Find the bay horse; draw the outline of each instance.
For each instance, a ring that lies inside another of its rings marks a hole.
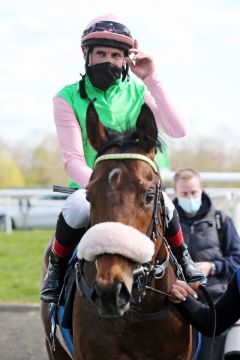
[[[48,304],[42,303],[42,315],[46,334],[49,359],[76,360],[189,360],[191,356],[191,328],[174,305],[169,302],[168,291],[171,285],[176,279],[174,259],[164,237],[165,212],[160,174],[154,160],[155,151],[158,144],[158,133],[153,114],[146,104],[143,105],[136,123],[136,128],[119,133],[105,128],[98,115],[92,102],[87,110],[87,135],[92,146],[97,152],[96,162],[86,192],[86,196],[91,205],[90,216],[91,226],[80,241],[76,266],[77,287],[74,294],[72,317],[72,336],[75,354],[71,356],[65,350],[57,335],[55,343],[55,351],[51,351],[49,334],[51,325],[48,319]],[[44,266],[46,271],[49,247],[44,256]]]

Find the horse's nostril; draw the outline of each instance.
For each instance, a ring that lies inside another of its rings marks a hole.
[[[91,295],[91,299],[96,305],[101,303],[102,305],[105,304],[109,304],[107,305],[114,304],[118,306],[119,308],[124,306],[130,302],[131,296],[124,282],[120,280],[116,282],[105,286],[101,286],[100,284],[96,283],[94,285]]]
[[[119,282],[117,286],[116,298],[117,304],[120,307],[124,306],[129,303],[130,299],[131,299],[131,295],[128,290],[124,282]]]

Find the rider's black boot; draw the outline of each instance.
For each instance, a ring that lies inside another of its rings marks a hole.
[[[41,291],[41,297],[40,295],[41,300],[42,300],[48,303],[53,303],[57,304],[62,286],[63,284],[64,277],[67,267],[69,258],[61,258],[59,257],[51,250],[49,258],[49,264],[47,273],[45,277]]]
[[[185,243],[182,243],[182,245],[176,248],[171,248],[175,257],[180,265],[181,265],[185,279],[187,283],[193,283],[198,281],[202,285],[206,285],[207,283],[207,279],[202,271],[196,266],[191,257],[188,251],[188,249]]]

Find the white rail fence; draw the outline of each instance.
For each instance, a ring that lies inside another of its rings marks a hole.
[[[216,208],[224,211],[231,216],[239,233],[240,233],[240,187],[238,188],[228,187],[228,184],[232,186],[235,184],[240,184],[240,173],[232,172],[227,173],[207,172],[201,172],[201,176],[203,180],[204,184],[206,184],[205,189],[212,199]],[[5,218],[5,229],[8,234],[11,234],[12,230],[11,217],[10,215],[11,211],[11,205],[12,201],[19,201],[20,204],[19,209],[23,214],[27,211],[25,206],[28,200],[31,196],[44,194],[48,193],[52,193],[52,189],[0,189],[0,202],[1,206],[4,211],[0,212],[0,220],[2,214]],[[174,173],[169,171],[164,171],[162,174],[163,183],[165,184],[167,193],[172,197],[173,196],[172,181]],[[210,188],[211,183],[215,186]]]

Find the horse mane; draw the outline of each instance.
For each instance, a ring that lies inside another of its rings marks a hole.
[[[98,157],[102,155],[106,150],[113,146],[118,146],[120,149],[120,151],[123,151],[130,145],[138,146],[140,149],[141,147],[139,140],[138,134],[135,128],[128,128],[127,130],[123,131],[118,131],[111,128],[105,128],[106,131],[108,136],[108,140],[104,145],[98,152],[96,157]],[[165,142],[158,135],[158,138],[155,145],[155,154],[158,150],[162,153],[165,150],[166,146]]]

